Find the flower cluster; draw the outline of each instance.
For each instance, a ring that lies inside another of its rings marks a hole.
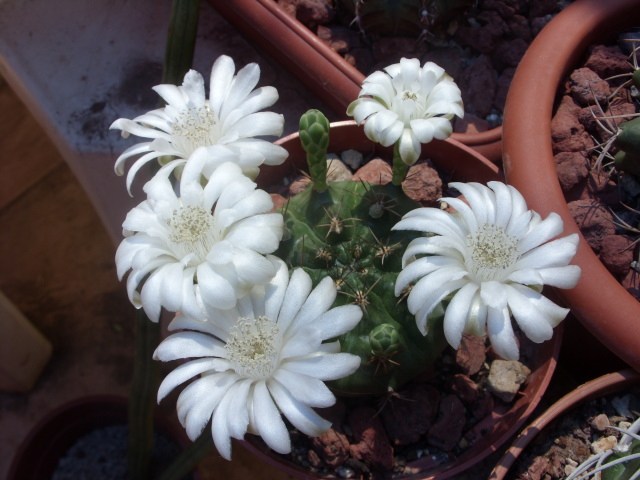
[[[124,163],[129,157],[141,154],[128,172],[127,189],[143,164],[162,157],[164,164],[143,188],[147,198],[128,213],[123,225],[124,238],[115,255],[119,278],[127,277],[127,292],[132,303],[157,322],[162,309],[178,313],[168,328],[180,331],[169,336],[157,348],[154,358],[164,361],[190,358],[165,378],[158,392],[158,401],[178,385],[195,376],[200,377],[183,390],[178,401],[178,415],[190,438],[195,441],[211,419],[214,444],[225,458],[231,459],[231,438],[243,438],[247,431],[259,434],[273,450],[284,453],[290,451],[290,440],[281,414],[302,431],[314,436],[325,432],[330,424],[311,409],[330,406],[336,399],[323,382],[351,374],[359,367],[360,357],[340,352],[340,342],[327,341],[355,327],[363,314],[357,306],[332,307],[337,288],[329,277],[313,289],[310,277],[299,268],[290,273],[284,262],[270,255],[276,250],[283,235],[283,217],[273,211],[273,199],[253,182],[260,165],[281,164],[288,154],[282,147],[252,137],[282,134],[283,116],[261,110],[277,101],[277,91],[271,87],[255,88],[259,78],[258,64],[249,64],[234,75],[235,67],[230,57],[222,56],[214,63],[211,74],[209,99],[205,99],[204,80],[198,72],[188,71],[182,86],[161,85],[154,88],[168,104],[133,120],[118,119],[111,125],[125,135],[132,134],[153,140],[130,147],[116,160],[116,173],[123,174]]]
[[[213,64],[208,100],[201,74],[189,71],[181,86],[161,85],[154,88],[168,105],[133,119],[118,119],[111,127],[152,140],[129,147],[116,161],[116,173],[123,175],[125,160],[140,155],[127,174],[127,189],[141,167],[151,160],[161,160],[162,167],[143,188],[147,198],[128,213],[123,225],[124,238],[116,253],[118,276],[126,279],[129,299],[157,322],[163,309],[177,314],[168,327],[172,333],[158,347],[153,358],[163,361],[184,360],[161,384],[157,400],[191,379],[178,398],[178,417],[192,440],[199,436],[210,421],[215,446],[224,458],[231,458],[231,438],[243,438],[247,432],[260,435],[273,450],[286,454],[292,447],[283,417],[307,435],[321,435],[330,426],[312,408],[332,406],[336,399],[324,382],[352,375],[360,366],[362,357],[342,351],[338,338],[358,325],[364,313],[357,304],[334,306],[338,281],[327,276],[315,282],[301,267],[292,270],[275,254],[286,231],[281,213],[274,213],[271,197],[253,182],[261,165],[282,164],[287,154],[283,148],[255,136],[282,134],[283,116],[261,110],[273,104],[279,96],[273,87],[254,88],[260,76],[257,64],[248,65],[235,74],[234,62],[224,55]],[[518,346],[511,321],[512,316],[525,334],[535,342],[545,341],[568,312],[541,295],[542,285],[571,289],[579,279],[580,269],[569,264],[577,249],[578,235],[555,239],[562,231],[562,221],[555,213],[544,219],[527,208],[523,197],[513,188],[497,181],[487,185],[451,183],[466,198],[442,198],[455,212],[420,207],[406,214],[392,229],[424,232],[407,246],[395,285],[396,297],[409,290],[407,305],[422,335],[428,335],[429,314],[446,303],[443,328],[447,341],[456,349],[464,332],[488,337],[499,355],[518,359]],[[395,144],[394,170],[416,162],[422,143],[450,136],[452,117],[464,115],[459,88],[436,64],[406,59],[366,78],[360,97],[347,109],[364,128],[368,137],[387,146]],[[321,139],[326,140],[321,126],[315,126]]]

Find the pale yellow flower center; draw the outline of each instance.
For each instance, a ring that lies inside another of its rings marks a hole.
[[[485,223],[473,234],[467,235],[467,244],[470,254],[467,259],[467,267],[479,282],[492,280],[503,281],[510,272],[518,257],[518,243],[517,238],[506,233],[502,227],[493,224]]]
[[[193,152],[198,146],[208,146],[216,144],[219,139],[218,124],[218,118],[216,114],[208,105],[198,108],[194,107],[181,111],[177,118],[172,124],[172,131],[173,141],[179,149],[189,154]]]
[[[172,217],[167,219],[166,223],[168,227],[168,239],[179,251],[178,256],[183,257],[190,253],[195,254],[200,261],[204,260],[215,242],[214,228],[215,222],[211,212],[200,206],[185,206],[178,209],[174,210]]]
[[[237,373],[246,377],[260,379],[268,378],[276,368],[278,355],[280,348],[279,328],[277,324],[265,316],[261,316],[256,319],[246,318],[239,318],[233,327],[225,347],[227,351],[228,359]]]

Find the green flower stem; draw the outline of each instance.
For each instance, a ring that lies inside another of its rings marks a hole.
[[[192,67],[198,23],[200,0],[173,0],[172,8],[172,12],[165,53],[162,80],[162,84],[170,84],[181,85],[184,76]]]
[[[137,311],[135,322],[135,339],[136,351],[134,361],[134,372],[129,407],[129,448],[128,457],[130,478],[137,480],[143,480],[149,478],[149,472],[153,442],[153,414],[156,400],[157,382],[159,374],[157,362],[152,359],[153,353],[158,344],[160,337],[160,323],[151,322],[144,313],[142,309]]]
[[[394,145],[393,165],[392,182],[393,185],[400,186],[406,177],[408,172],[409,167],[401,158],[399,151],[399,142]]]
[[[211,453],[214,447],[212,437],[209,428],[205,428],[203,432],[198,439],[187,447],[182,452],[162,473],[157,480],[173,480],[183,478],[191,472],[205,455]]]

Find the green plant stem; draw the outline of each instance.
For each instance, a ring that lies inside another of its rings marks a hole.
[[[182,452],[162,473],[157,480],[173,480],[183,478],[196,467],[199,462],[204,456],[212,451],[213,447],[213,440],[210,432],[210,428],[205,428],[203,432],[198,439],[182,451]]]
[[[393,163],[392,184],[398,186],[400,186],[406,177],[409,167],[401,158],[399,151],[399,142],[397,142],[394,147]]]
[[[143,310],[139,309],[136,314],[135,325],[135,340],[136,350],[135,354],[133,379],[129,407],[129,448],[128,457],[130,478],[137,480],[143,480],[149,478],[149,472],[153,442],[153,414],[155,405],[158,375],[158,365],[151,357],[158,344],[160,336],[160,322],[152,322],[148,319]]]
[[[192,66],[195,46],[199,13],[200,0],[174,0],[172,6],[172,12],[166,48],[162,79],[162,83],[167,84],[181,84],[184,76]]]

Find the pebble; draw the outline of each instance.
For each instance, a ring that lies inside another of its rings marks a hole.
[[[610,422],[609,419],[605,413],[595,416],[590,423],[593,428],[598,431],[601,432],[605,431],[606,428],[610,426]]]
[[[497,397],[506,402],[511,402],[530,373],[530,369],[518,361],[510,361],[497,359],[492,362],[488,378],[487,389]]]
[[[618,444],[617,440],[615,436],[604,436],[591,443],[591,450],[593,454],[597,454],[605,451],[610,450]]]
[[[357,170],[362,163],[363,159],[363,154],[355,149],[350,149],[343,152],[341,156],[343,162],[349,166],[352,170]]]
[[[341,466],[336,469],[336,473],[340,478],[344,478],[347,479],[352,478],[355,476],[355,472],[352,468],[343,466]]]

